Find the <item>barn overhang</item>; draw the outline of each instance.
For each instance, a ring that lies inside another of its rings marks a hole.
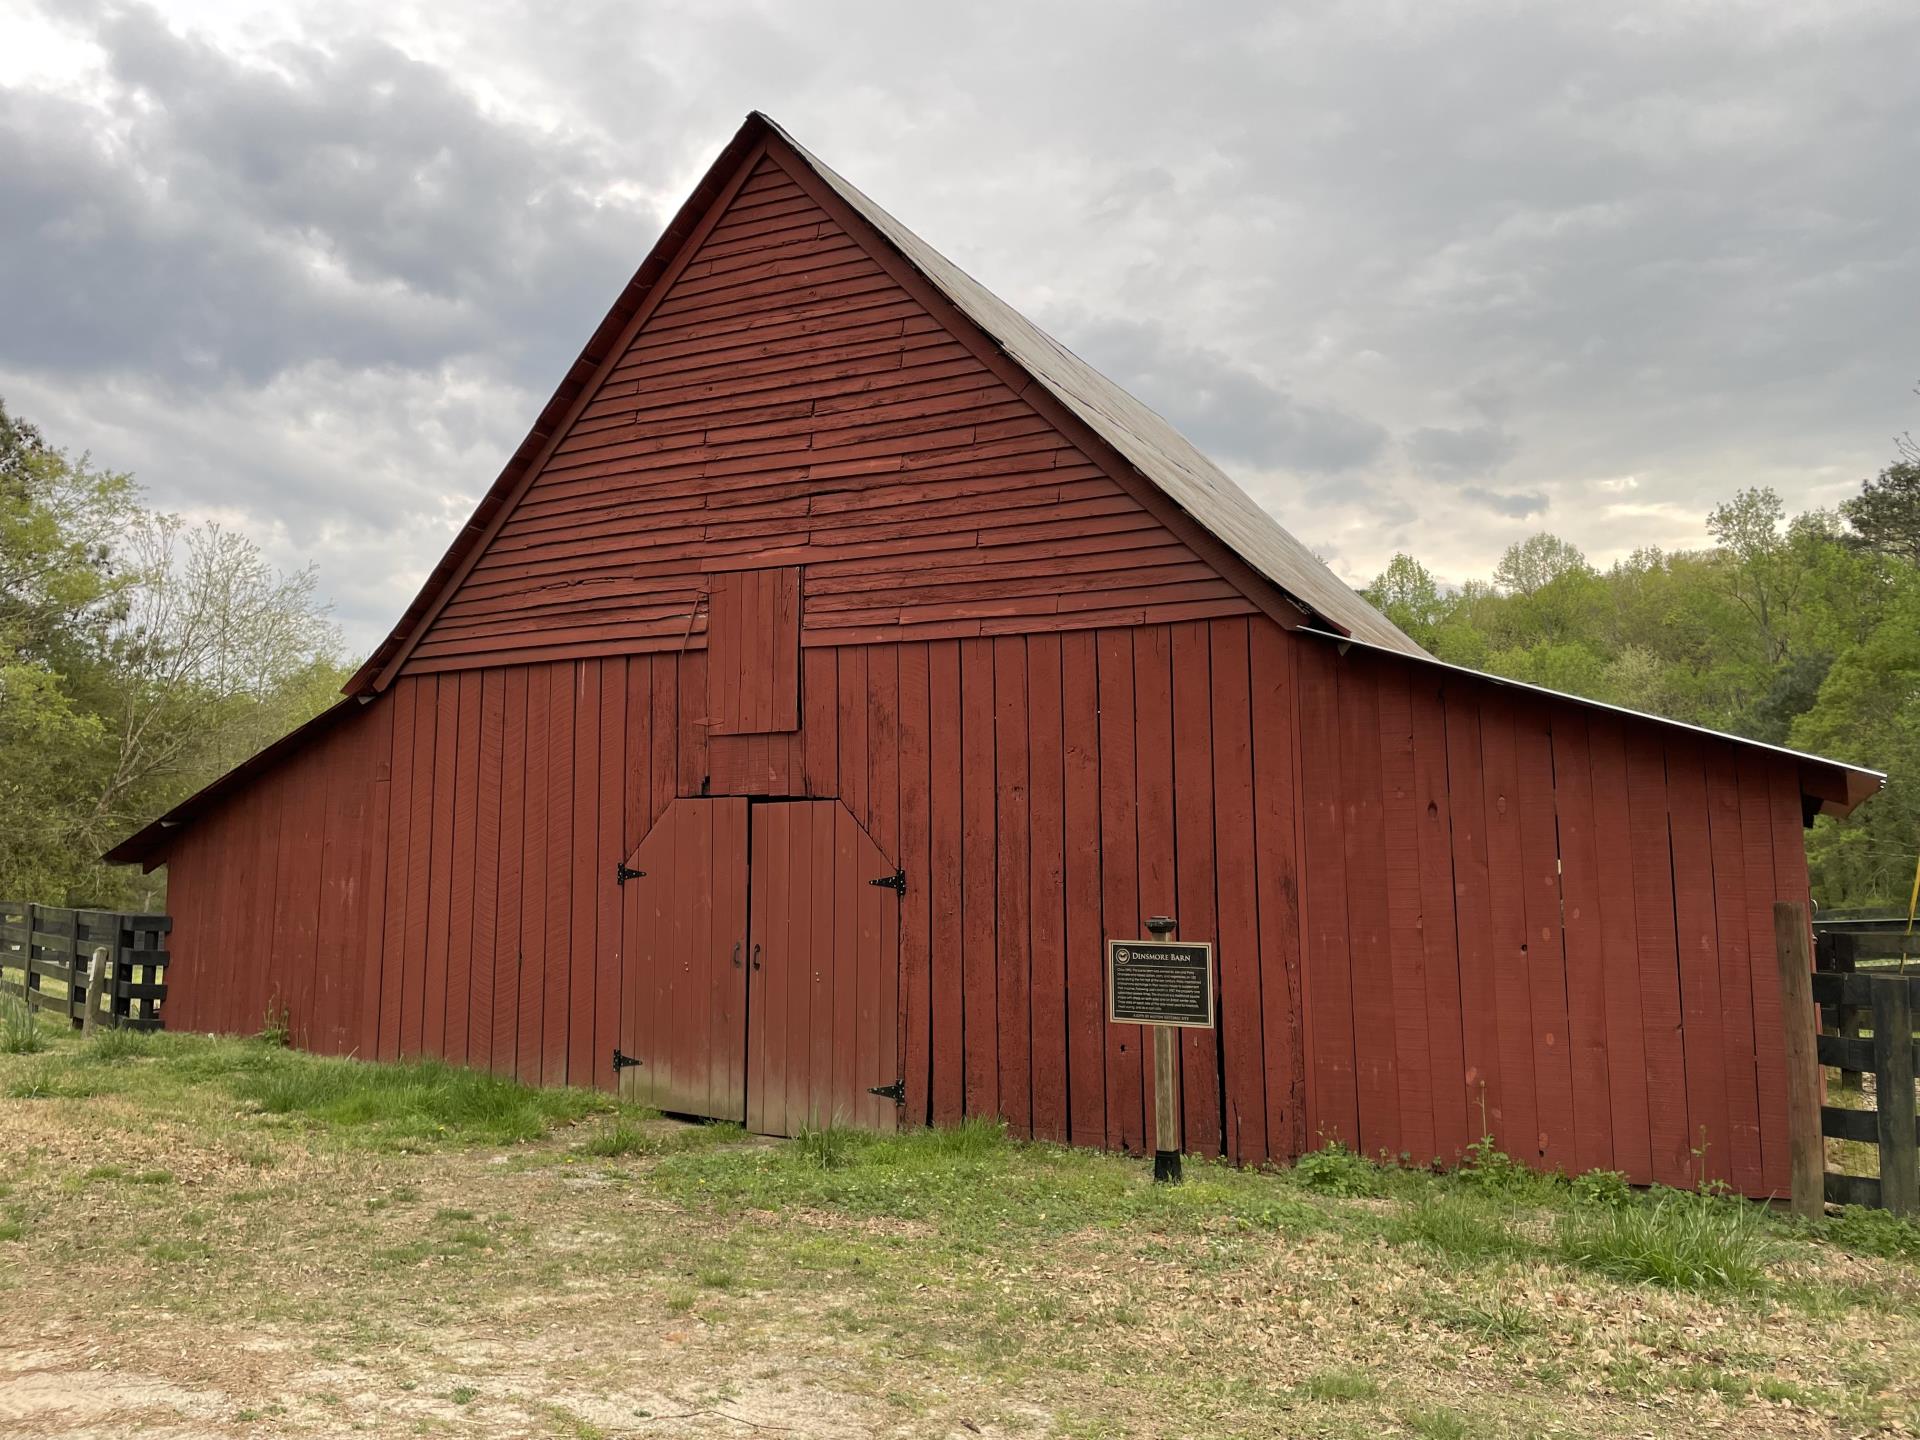
[[[1698,736],[1791,759],[1797,763],[1804,818],[1809,825],[1816,813],[1842,817],[1883,789],[1887,777],[1883,772],[1628,708],[1445,662],[1430,656],[1410,654],[1306,625],[1298,633],[1338,648],[1343,654],[1354,647],[1464,677],[1480,684],[1523,691],[1582,708],[1610,713],[1636,723],[1687,732]]]

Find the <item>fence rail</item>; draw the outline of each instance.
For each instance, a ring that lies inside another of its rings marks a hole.
[[[1855,1175],[1828,1169],[1822,1175],[1825,1201],[1871,1206],[1905,1214],[1920,1211],[1920,1119],[1916,1115],[1916,1070],[1920,1070],[1920,1040],[1916,1040],[1914,1018],[1920,1010],[1920,964],[1906,964],[1913,942],[1906,937],[1904,920],[1849,918],[1814,922],[1814,971],[1810,983],[1819,1029],[1814,1041],[1817,1064],[1839,1069],[1841,1091],[1864,1091],[1863,1077],[1873,1075],[1873,1109],[1821,1103],[1819,1117],[1820,1136],[1874,1145],[1878,1154],[1878,1176]]]
[[[79,1028],[87,1021],[90,1000],[97,1002],[93,1023],[122,1028],[163,1029],[170,917],[163,914],[116,912],[44,906],[0,901],[0,995],[16,995],[34,1012],[60,1015]]]

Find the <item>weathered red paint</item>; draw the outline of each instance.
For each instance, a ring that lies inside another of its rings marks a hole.
[[[838,1119],[875,1127],[997,1114],[1020,1134],[1138,1151],[1153,1090],[1143,1030],[1105,1022],[1100,947],[1162,913],[1217,949],[1222,1026],[1180,1042],[1185,1144],[1251,1165],[1338,1139],[1363,1151],[1453,1162],[1482,1134],[1539,1167],[1615,1166],[1639,1181],[1720,1178],[1753,1195],[1785,1186],[1785,1104],[1777,993],[1764,979],[1772,900],[1806,897],[1797,764],[1791,757],[1554,700],[1285,629],[1230,564],[1042,396],[812,183],[765,143],[744,149],[617,325],[413,613],[418,626],[360,677],[364,695],[192,804],[189,824],[160,838],[175,917],[170,1015],[179,1027],[245,1031],[285,1006],[298,1044],[379,1059],[433,1053],[536,1083],[614,1086],[613,1048],[644,1060],[617,1083],[649,1102],[785,1133]],[[867,1094],[900,1079],[903,1107]],[[899,866],[907,893],[870,885]]]

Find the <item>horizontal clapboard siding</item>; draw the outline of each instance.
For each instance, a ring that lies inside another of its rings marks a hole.
[[[803,566],[802,645],[819,646],[1102,627],[1247,614],[1253,607],[940,324],[770,157],[763,157],[666,291],[415,649],[407,671],[423,673],[590,655],[705,648],[712,572],[762,566]]]

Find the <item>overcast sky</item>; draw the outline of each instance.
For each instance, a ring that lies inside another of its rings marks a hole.
[[[938,248],[1174,421],[1353,584],[1407,548],[1450,581],[1485,574],[1507,543],[1546,527],[1606,561],[1642,544],[1697,545],[1709,505],[1744,484],[1773,484],[1793,506],[1832,505],[1892,458],[1892,434],[1920,424],[1920,6],[1899,3],[1189,5],[565,3],[117,4],[0,0],[0,396],[59,442],[136,473],[160,506],[241,525],[286,566],[315,561],[353,649],[367,649],[395,619],[680,201],[749,109],[760,108]]]

